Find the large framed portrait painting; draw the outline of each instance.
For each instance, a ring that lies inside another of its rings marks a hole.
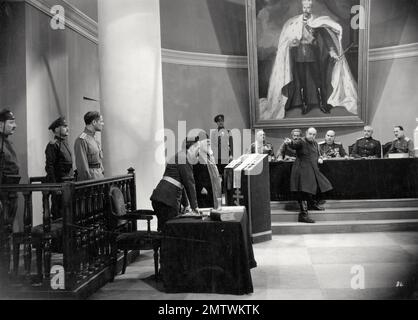
[[[369,31],[369,0],[247,0],[247,19],[251,120],[253,128],[286,128],[316,126],[320,127],[339,126],[361,126],[367,122],[368,35]]]

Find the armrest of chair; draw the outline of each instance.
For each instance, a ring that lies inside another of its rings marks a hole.
[[[147,221],[147,226],[148,232],[151,232],[151,228],[150,221],[153,220],[153,219],[155,215],[154,211],[150,210],[134,210],[136,211],[131,211],[124,215],[115,217],[119,220],[128,220],[132,221],[145,220]]]

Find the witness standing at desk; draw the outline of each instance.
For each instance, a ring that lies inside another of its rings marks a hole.
[[[328,180],[319,170],[318,163],[322,163],[323,161],[320,155],[319,147],[315,139],[317,132],[315,128],[311,128],[306,131],[306,135],[304,138],[293,141],[287,138],[284,142],[296,150],[297,156],[296,160],[292,168],[290,185],[292,193],[296,191],[300,208],[299,222],[308,223],[316,223],[309,216],[308,210],[317,210],[321,211],[325,209],[319,206],[318,199],[318,195],[329,191],[333,189],[332,185]]]
[[[372,138],[373,132],[373,128],[367,125],[364,129],[364,137],[357,140],[354,145],[353,150],[351,156],[355,158],[367,158],[374,159],[382,157],[382,151],[381,144],[379,141]]]
[[[199,137],[187,138],[182,147],[181,151],[168,161],[164,175],[151,196],[152,205],[158,219],[158,230],[162,231],[167,221],[179,215],[182,203],[184,207],[190,207],[194,213],[199,213],[195,184],[192,165],[197,163],[200,149]]]
[[[405,153],[409,155],[410,158],[414,158],[415,154],[414,145],[413,140],[405,136],[404,129],[402,126],[397,126],[395,127],[394,128],[394,134],[396,138],[396,139],[392,141],[392,143],[388,152],[388,154]]]

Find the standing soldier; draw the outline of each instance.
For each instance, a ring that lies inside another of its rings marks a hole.
[[[0,185],[14,184],[18,184],[20,179],[19,174],[19,166],[15,150],[13,144],[8,138],[13,135],[17,127],[13,113],[9,110],[5,109],[0,112]],[[10,264],[10,236],[12,232],[13,224],[17,211],[18,198],[17,193],[4,192],[4,190],[0,192],[0,276],[0,280],[9,272]]]
[[[218,128],[214,130],[211,130],[211,137],[212,149],[214,153],[215,159],[217,162],[218,170],[221,177],[223,177],[224,170],[227,165],[232,161],[233,157],[233,139],[232,135],[230,131],[226,129],[224,123],[225,119],[224,115],[217,115],[214,120],[217,124]]]
[[[75,159],[77,171],[77,181],[95,180],[104,178],[104,170],[102,162],[103,154],[100,142],[95,138],[96,132],[102,132],[104,124],[103,118],[99,112],[93,111],[95,112],[88,112],[84,117],[86,127],[83,133],[75,140]]]
[[[46,183],[61,183],[73,179],[73,171],[72,156],[68,142],[69,128],[66,120],[64,117],[60,117],[51,124],[49,128],[55,135],[54,140],[47,145],[45,153],[46,155],[46,164],[45,169],[47,174],[46,179]],[[62,217],[61,206],[62,196],[57,194],[52,194],[52,202],[51,213],[54,220]]]

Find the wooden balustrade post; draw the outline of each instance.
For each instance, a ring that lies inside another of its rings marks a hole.
[[[74,223],[73,215],[74,203],[74,198],[75,194],[74,189],[74,183],[65,183],[63,187],[63,198],[62,196],[63,213],[63,262],[65,274],[65,287],[67,290],[75,287],[76,283],[77,261],[76,238],[77,237],[76,230],[72,227]]]
[[[0,241],[1,239],[0,248],[0,282],[7,282],[9,278],[10,264],[11,260],[11,256],[10,239],[12,231],[12,226],[9,220],[8,213],[10,209],[10,193],[6,193],[1,196],[1,200],[0,204],[3,206],[0,209],[1,216],[0,225]]]
[[[32,192],[23,193],[24,199],[24,262],[25,278],[30,281],[31,273],[32,251],[32,227],[33,215],[32,196]]]
[[[43,249],[44,271],[44,277],[46,281],[50,281],[51,273],[50,274],[51,268],[51,255],[52,257],[51,248],[52,237],[51,232],[51,222],[50,201],[51,193],[48,191],[42,191],[43,215]]]
[[[87,278],[89,273],[88,271],[89,267],[88,254],[88,232],[87,227],[86,206],[86,196],[84,192],[81,197],[81,217],[80,215],[81,221],[80,219],[82,229],[81,232],[82,238],[81,242],[82,254],[82,268],[81,272],[82,274],[82,278],[85,279]]]
[[[135,169],[131,168],[128,169],[128,174],[132,175],[133,177],[133,178],[130,182],[130,187],[131,205],[131,210],[135,211],[136,210],[137,210],[136,190],[136,176]]]

